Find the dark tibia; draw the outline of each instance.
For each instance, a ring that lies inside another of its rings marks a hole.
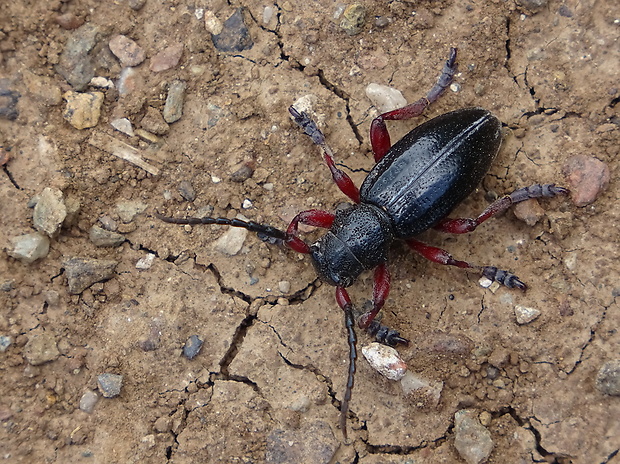
[[[180,224],[187,224],[191,225],[204,224],[208,225],[210,224],[225,225],[243,228],[258,234],[262,240],[270,239],[281,240],[285,240],[287,237],[287,233],[274,227],[257,223],[253,221],[245,221],[240,219],[234,218],[233,219],[205,217],[201,218],[177,218],[167,217],[155,212],[154,215],[159,219],[167,223]]]

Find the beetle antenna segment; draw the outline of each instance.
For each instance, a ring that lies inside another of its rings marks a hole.
[[[348,334],[349,356],[349,365],[347,382],[344,396],[341,404],[340,419],[340,426],[346,441],[347,435],[346,421],[349,409],[349,405],[352,394],[352,390],[354,385],[354,378],[356,370],[357,348],[356,349],[357,339],[355,329],[355,320],[353,306],[346,290],[341,287],[337,287],[336,292],[336,299],[343,310],[345,315],[345,326]]]
[[[225,225],[243,228],[256,233],[260,236],[277,240],[286,240],[288,237],[287,233],[274,227],[267,225],[257,223],[253,221],[246,221],[235,218],[231,219],[218,217],[220,218],[207,217],[199,218],[179,218],[167,217],[155,212],[154,215],[159,219],[167,223],[196,225],[197,224],[210,224]]]
[[[298,126],[303,129],[304,133],[310,137],[314,143],[322,149],[325,162],[330,170],[333,179],[341,191],[351,199],[354,203],[360,203],[360,197],[359,190],[355,185],[350,177],[340,169],[336,167],[334,157],[334,152],[327,143],[324,135],[313,120],[304,111],[300,112],[292,106],[288,110]]]

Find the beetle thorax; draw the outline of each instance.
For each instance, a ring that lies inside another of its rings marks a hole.
[[[363,203],[356,205],[352,205],[337,212],[333,225],[324,236],[311,246],[311,253],[315,267],[320,278],[329,284],[344,287],[351,286],[363,271],[372,269],[382,263],[386,262],[388,250],[393,238],[393,234],[390,221],[386,214],[375,206]]]

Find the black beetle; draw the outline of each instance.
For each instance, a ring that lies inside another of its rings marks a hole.
[[[352,285],[363,271],[374,269],[373,308],[359,318],[358,325],[377,337],[379,341],[391,345],[409,342],[396,332],[374,321],[388,296],[390,279],[387,264],[388,249],[394,239],[404,240],[410,248],[436,263],[478,270],[481,274],[510,288],[527,288],[515,275],[492,266],[480,266],[454,259],[447,251],[418,242],[414,237],[429,228],[456,234],[471,232],[483,222],[514,204],[531,198],[550,197],[569,192],[552,184],[537,184],[518,190],[495,201],[476,218],[445,218],[449,213],[475,189],[487,172],[501,145],[501,123],[495,116],[481,108],[462,109],[441,115],[415,128],[392,146],[384,120],[402,120],[418,116],[441,95],[450,83],[456,70],[456,49],[452,48],[438,81],[425,97],[405,107],[382,114],[372,121],[370,135],[372,149],[377,163],[358,190],[348,175],[336,167],[332,151],[318,127],[306,114],[290,106],[289,111],[295,121],[322,151],[336,185],[355,203],[334,213],[320,210],[303,211],[294,218],[286,231],[249,221],[211,217],[178,219],[156,215],[163,221],[180,224],[219,224],[245,228],[258,233],[263,240],[282,243],[297,252],[310,254],[320,279],[336,287],[336,301],[344,311],[350,351],[348,382],[341,406],[340,424],[346,439],[346,416],[353,386],[357,354],[353,307],[346,288]],[[309,245],[298,237],[299,223],[330,229],[316,243]]]

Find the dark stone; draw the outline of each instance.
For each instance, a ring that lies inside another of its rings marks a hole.
[[[249,31],[244,21],[242,8],[238,8],[224,23],[222,31],[217,35],[212,35],[212,40],[214,45],[217,50],[225,52],[240,52],[249,49],[253,46],[253,42],[250,36]]]

